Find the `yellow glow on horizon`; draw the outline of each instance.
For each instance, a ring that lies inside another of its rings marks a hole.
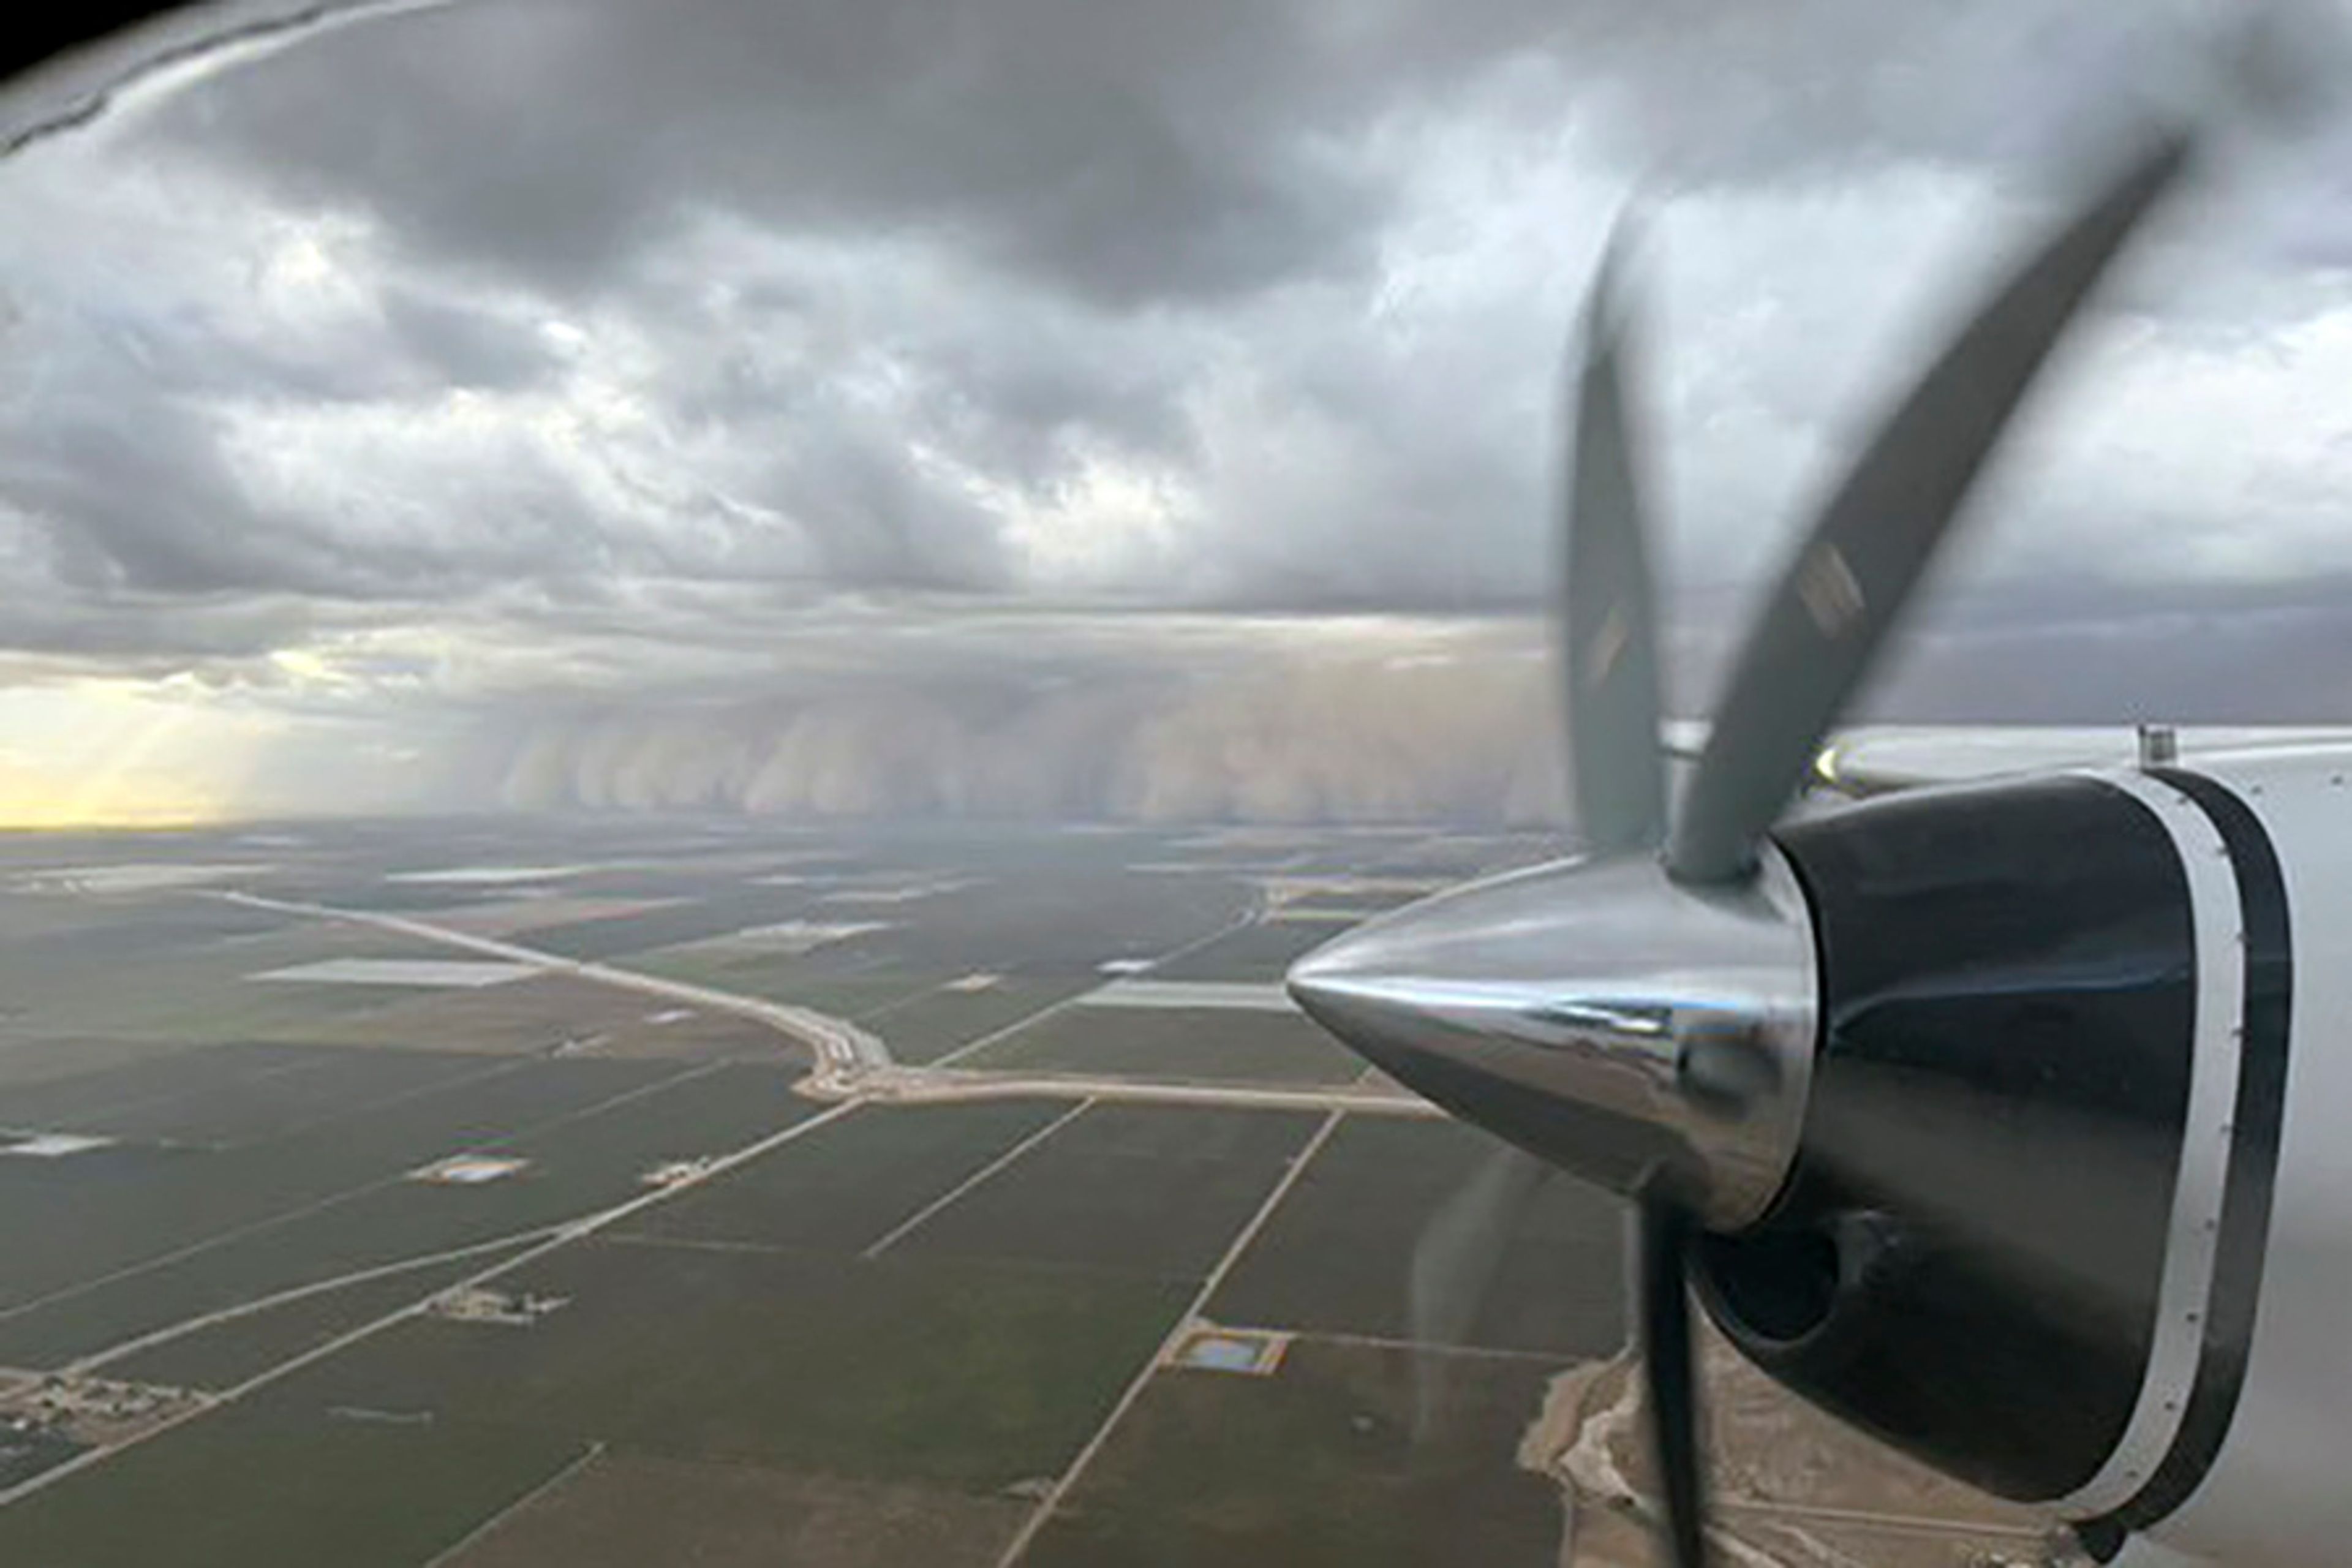
[[[54,782],[0,768],[0,830],[33,830],[189,827],[209,826],[224,819],[224,815],[213,802],[113,789],[98,795],[78,787],[58,793]]]
[[[185,826],[220,821],[226,812],[215,787],[225,740],[201,709],[153,695],[155,689],[135,681],[93,680],[0,692],[0,829]]]

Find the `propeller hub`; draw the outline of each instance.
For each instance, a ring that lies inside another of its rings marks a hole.
[[[1290,994],[1309,1015],[1378,1067],[1450,1110],[1580,1177],[1628,1195],[1661,1193],[1694,1208],[1711,1229],[1737,1230],[1761,1216],[1780,1189],[1797,1152],[1811,1068],[1818,1012],[1814,948],[1803,898],[1779,851],[1767,843],[1756,879],[1734,888],[1689,888],[1671,880],[1649,853],[1566,860],[1466,885],[1362,925],[1299,961],[1287,976]]]

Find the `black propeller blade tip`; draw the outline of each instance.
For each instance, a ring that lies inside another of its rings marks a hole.
[[[1704,1480],[1698,1454],[1699,1421],[1696,1357],[1685,1276],[1689,1250],[1698,1232],[1696,1218],[1675,1200],[1654,1192],[1642,1197],[1638,1208],[1637,1279],[1644,1384],[1664,1531],[1674,1568],[1706,1568],[1709,1559],[1705,1535]]]

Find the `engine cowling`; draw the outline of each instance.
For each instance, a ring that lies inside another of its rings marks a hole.
[[[1774,1375],[1826,1407],[1969,1482],[2016,1500],[2049,1503],[2082,1494],[2122,1444],[2159,1330],[2199,1029],[2198,904],[2167,811],[2197,809],[2158,783],[2063,776],[1903,795],[1786,826],[1777,837],[1803,886],[1816,942],[1822,1001],[1811,1088],[1796,1166],[1765,1222],[1702,1247],[1701,1297],[1732,1342]]]
[[[2352,1000],[2352,973],[2325,945],[2352,889],[2346,757],[2309,752],[2128,773],[2059,775],[1902,795],[1787,826],[1776,836],[1804,890],[1817,946],[1821,1023],[1800,1152],[1769,1215],[1744,1231],[1708,1238],[1697,1270],[1702,1301],[1740,1350],[1789,1387],[1955,1476],[2072,1520],[2096,1557],[2115,1559],[2137,1532],[2209,1562],[2266,1568],[2337,1561],[2352,1519],[2336,1458],[2352,1436],[2352,1367],[2342,1330],[2352,1287],[2352,1144],[2333,1125],[2347,1076],[2326,1024]]]
[[[2352,944],[2326,945],[2352,917],[2352,757],[2279,752],[2189,768],[2035,775],[1896,795],[1781,824],[1757,897],[1679,909],[1659,892],[1612,918],[1625,889],[1652,887],[1614,861],[1563,865],[1465,890],[1367,927],[1303,965],[1293,983],[1307,1008],[1398,1078],[1584,1178],[1631,1193],[1665,1178],[1708,1224],[1694,1274],[1704,1306],[1738,1348],[1798,1394],[1956,1477],[2071,1521],[2103,1557],[2141,1534],[2210,1561],[2259,1568],[2334,1562],[2352,1530],[2352,1496],[2332,1464],[2352,1440],[2352,1364],[2341,1329],[2352,1294],[2352,1139],[2336,1130],[2333,1107],[2352,1102],[2352,1069],[2326,1034],[2328,1019],[2352,1015]],[[1756,1069],[1742,1093],[1708,1093],[1724,1050]],[[1701,943],[1643,956],[1641,932]]]

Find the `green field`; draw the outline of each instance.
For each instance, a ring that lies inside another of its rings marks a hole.
[[[129,1141],[222,1146],[292,1136],[307,1127],[351,1115],[410,1094],[424,1093],[479,1070],[481,1063],[451,1054],[364,1052],[256,1045],[215,1047],[202,1054],[234,1065],[212,1080],[163,1094],[125,1100],[47,1124]]]
[[[1154,958],[1219,929],[1249,905],[1247,886],[1219,877],[1170,877],[1077,863],[1055,868],[1009,867],[967,888],[919,902],[907,925],[889,933],[890,950],[906,965],[951,974],[983,969],[1055,978],[1094,977],[1107,960]],[[845,918],[892,918],[889,906],[832,905]],[[860,908],[885,911],[859,916]]]
[[[1360,1063],[1289,1012],[1078,1006],[1111,960],[1168,961],[1150,978],[1269,982],[1336,921],[1242,925],[1256,875],[1465,858],[1496,847],[1391,835],[835,828],[585,820],[294,826],[258,849],[216,834],[0,846],[0,1125],[106,1131],[123,1142],[57,1159],[0,1158],[0,1365],[50,1368],[155,1330],[313,1283],[329,1289],[200,1328],[106,1365],[104,1374],[247,1394],[0,1510],[0,1563],[37,1568],[292,1563],[425,1568],[635,1568],[639,1565],[991,1568],[1307,1145],[1321,1113],[1042,1099],[865,1105],[589,1238],[542,1247],[552,1226],[636,1199],[654,1163],[726,1152],[822,1111],[793,1090],[808,1056],[766,1025],[560,973],[467,991],[259,983],[247,973],[318,957],[454,955],[363,927],[265,913],[198,894],[18,893],[24,865],[249,861],[236,886],[345,908],[458,911],[517,940],[860,1018],[909,1064],[1003,1034],[957,1067],[1254,1085],[1353,1083]],[[1403,1283],[1414,1240],[1493,1145],[1443,1123],[1343,1121],[1206,1310],[1221,1321],[1305,1331],[1274,1376],[1155,1373],[1027,1562],[1117,1568],[1548,1561],[1559,1543],[1554,1489],[1511,1461],[1552,1372],[1622,1338],[1618,1212],[1562,1182],[1544,1190],[1468,1339],[1511,1353],[1413,1360],[1379,1342],[1404,1332]],[[436,1290],[528,1253],[496,1286],[565,1299],[527,1328],[410,1313]],[[709,936],[788,918],[895,923],[794,958]],[[418,1166],[476,1149],[529,1160],[521,1172],[475,1186],[410,1181]],[[1442,1366],[1439,1421],[1413,1438],[1418,1364]],[[967,885],[890,903],[833,896],[954,879]],[[365,1338],[275,1377],[289,1360],[371,1327]],[[379,1279],[343,1276],[427,1258]]]
[[[30,1108],[53,1103],[41,1093],[58,1083],[93,1078],[100,1073],[141,1073],[150,1068],[168,1072],[177,1058],[205,1048],[205,1042],[50,1036],[28,1029],[0,1026],[0,1117],[15,1126],[20,1119],[10,1108],[21,1105]]]
[[[0,1125],[23,1128],[74,1129],[126,1107],[171,1101],[307,1059],[307,1054],[280,1046],[244,1043],[184,1043],[175,1047],[87,1039],[35,1038],[10,1038],[0,1049],[0,1060],[16,1069],[0,1079]]]
[[[737,1463],[689,1462],[640,1454],[606,1452],[450,1559],[446,1568],[639,1568],[672,1563],[701,1568],[989,1568],[1031,1508],[1020,1500],[975,1497],[934,1486],[877,1482]]]
[[[570,1304],[530,1330],[424,1320],[399,1327],[298,1374],[282,1385],[288,1401],[434,1414],[436,1420],[506,1422],[575,1445],[592,1437],[668,1456],[761,1462],[886,1479],[924,1479],[982,1493],[1057,1470],[1091,1432],[1185,1303],[1184,1287],[1127,1275],[887,1256],[871,1263],[805,1254],[639,1243],[592,1243],[550,1255],[511,1276],[509,1283],[570,1299]]]
[[[1318,922],[1259,922],[1244,926],[1152,969],[1151,979],[1247,982],[1278,981],[1294,961],[1334,937],[1338,928]]]
[[[519,1245],[411,1269],[320,1292],[202,1328],[107,1364],[103,1375],[174,1386],[220,1390],[231,1388],[285,1362],[423,1299],[460,1279],[494,1266],[522,1249]]]
[[[621,967],[719,989],[808,1007],[839,1016],[853,1016],[919,996],[949,976],[933,971],[908,969],[876,954],[859,960],[847,953],[823,950],[793,956],[753,942],[721,939],[634,952],[614,962]],[[877,942],[878,936],[847,939],[841,947]]]
[[[1226,1007],[1077,1006],[1066,1008],[1004,1037],[957,1064],[980,1070],[1056,1072],[1183,1080],[1330,1084],[1350,1082],[1363,1072],[1365,1064],[1305,1017],[1295,1014]]]
[[[1310,1114],[1105,1104],[1089,1110],[1033,1152],[908,1235],[897,1250],[920,1258],[988,1258],[1122,1270],[1169,1279],[1195,1279],[1204,1276],[1309,1136],[1318,1120]]]
[[[1089,1568],[1097,1563],[1276,1565],[1303,1568],[1445,1568],[1459,1564],[1537,1564],[1558,1561],[1564,1520],[1557,1487],[1513,1463],[1521,1434],[1540,1409],[1547,1380],[1560,1368],[1549,1363],[1471,1357],[1446,1358],[1444,1405],[1431,1423],[1417,1425],[1413,1356],[1384,1348],[1298,1342],[1271,1377],[1175,1370],[1158,1375],[1024,1560],[1033,1568]]]
[[[896,1060],[926,1065],[1097,984],[1098,976],[1033,976],[1017,973],[1007,974],[982,991],[959,991],[938,987],[864,1012],[859,1022],[883,1039]]]
[[[1412,1249],[1434,1214],[1500,1146],[1486,1135],[1451,1122],[1365,1118],[1344,1121],[1209,1304],[1209,1316],[1226,1323],[1328,1330],[1390,1338],[1409,1336],[1407,1281]],[[1577,1183],[1549,1181],[1528,1206],[1467,1338],[1473,1345],[1589,1357],[1612,1352],[1623,1337],[1622,1210],[1615,1201]]]
[[[0,1342],[11,1313],[25,1301],[220,1237],[225,1231],[289,1219],[311,1205],[388,1179],[435,1158],[551,1120],[678,1070],[675,1064],[494,1060],[478,1062],[478,1071],[360,1110],[316,1121],[291,1136],[216,1151],[126,1145],[57,1160],[0,1160],[0,1229],[11,1241],[0,1253]]]
[[[563,974],[541,974],[475,989],[411,989],[380,1005],[285,1029],[280,1037],[305,1042],[418,1052],[460,1051],[477,1055],[543,1053],[567,1039],[583,1039],[631,1026],[665,1005],[657,999]]]
[[[586,1214],[640,1194],[639,1176],[653,1164],[674,1159],[728,1152],[820,1109],[790,1092],[791,1073],[780,1068],[730,1065],[711,1069],[629,1064],[625,1079],[601,1071],[582,1081],[603,1088],[591,1105],[538,1106],[501,1138],[447,1141],[374,1169],[345,1195],[307,1212],[294,1212],[179,1258],[56,1300],[43,1308],[0,1317],[0,1355],[23,1364],[49,1365],[231,1304],[354,1270],[490,1240]],[[404,1180],[407,1172],[431,1159],[475,1146],[533,1161],[519,1174],[478,1186],[427,1184]],[[550,1063],[545,1068],[612,1068],[625,1064]]]
[[[413,1425],[340,1417],[310,1405],[257,1399],[184,1425],[0,1511],[0,1561],[36,1568],[257,1568],[265,1564],[335,1564],[339,1568],[415,1568],[576,1458],[586,1445],[541,1432],[484,1423],[442,1420]]]
[[[261,981],[249,975],[337,957],[439,958],[446,953],[415,940],[367,930],[321,923],[287,924],[284,916],[264,914],[272,929],[249,930],[244,910],[222,904],[199,910],[209,925],[170,925],[152,941],[143,923],[81,931],[0,952],[0,996],[6,997],[10,1030],[37,1035],[210,1043],[299,1033],[306,1026],[415,994],[409,987]]]
[[[1067,1109],[1046,1101],[982,1101],[927,1107],[870,1107],[826,1125],[694,1193],[648,1212],[632,1226],[634,1232],[664,1237],[842,1252],[859,1251]]]

